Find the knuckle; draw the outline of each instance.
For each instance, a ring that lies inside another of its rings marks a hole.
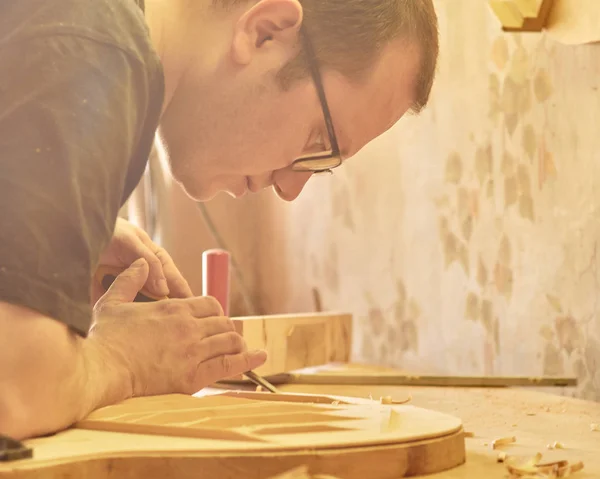
[[[232,332],[236,331],[235,325],[233,320],[231,318],[227,317],[222,317],[221,320],[223,324],[223,328],[227,331],[232,331]]]
[[[221,306],[221,305],[217,299],[211,296],[207,296],[202,298],[205,302],[205,306],[208,308],[209,312],[213,313],[216,316],[222,316],[224,312]]]
[[[179,301],[173,300],[166,300],[159,303],[161,312],[165,315],[170,316],[183,316],[188,314],[189,310],[185,303]]]
[[[170,256],[164,247],[157,247],[154,254],[162,264],[164,264],[170,261]]]
[[[245,341],[242,336],[236,333],[232,332],[233,333],[229,333],[229,339],[231,351],[234,353],[238,353],[244,350],[245,346]]]

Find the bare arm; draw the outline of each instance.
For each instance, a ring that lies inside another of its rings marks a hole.
[[[0,302],[0,433],[19,439],[51,433],[67,427],[101,405],[117,401],[126,397],[126,377],[114,368],[106,367],[106,358],[93,342],[82,339],[63,324],[29,309]]]

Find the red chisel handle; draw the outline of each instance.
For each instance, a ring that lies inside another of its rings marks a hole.
[[[214,249],[203,252],[202,259],[202,296],[211,296],[217,299],[221,305],[225,316],[229,316],[230,270],[230,254],[226,251],[218,249]]]

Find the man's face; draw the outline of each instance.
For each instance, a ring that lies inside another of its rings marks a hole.
[[[317,153],[330,148],[323,112],[311,75],[283,91],[277,82],[273,63],[279,52],[259,58],[243,68],[232,66],[226,58],[215,63],[209,76],[199,57],[197,69],[191,68],[182,80],[175,95],[164,113],[160,132],[162,141],[167,150],[173,175],[191,197],[204,202],[222,190],[236,197],[272,186],[281,198],[290,201],[298,197],[311,174],[292,171],[291,165],[295,159],[308,153]],[[360,83],[353,83],[339,73],[322,69],[323,85],[343,160],[347,160],[372,140],[393,126],[410,108],[414,100],[414,84],[419,66],[418,50],[399,40],[389,44],[365,80]]]

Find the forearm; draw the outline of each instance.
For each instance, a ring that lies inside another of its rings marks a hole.
[[[119,399],[120,380],[106,362],[99,348],[70,331],[65,325],[27,309],[0,302],[0,433],[19,439],[37,436],[62,430],[85,416],[96,408]]]

